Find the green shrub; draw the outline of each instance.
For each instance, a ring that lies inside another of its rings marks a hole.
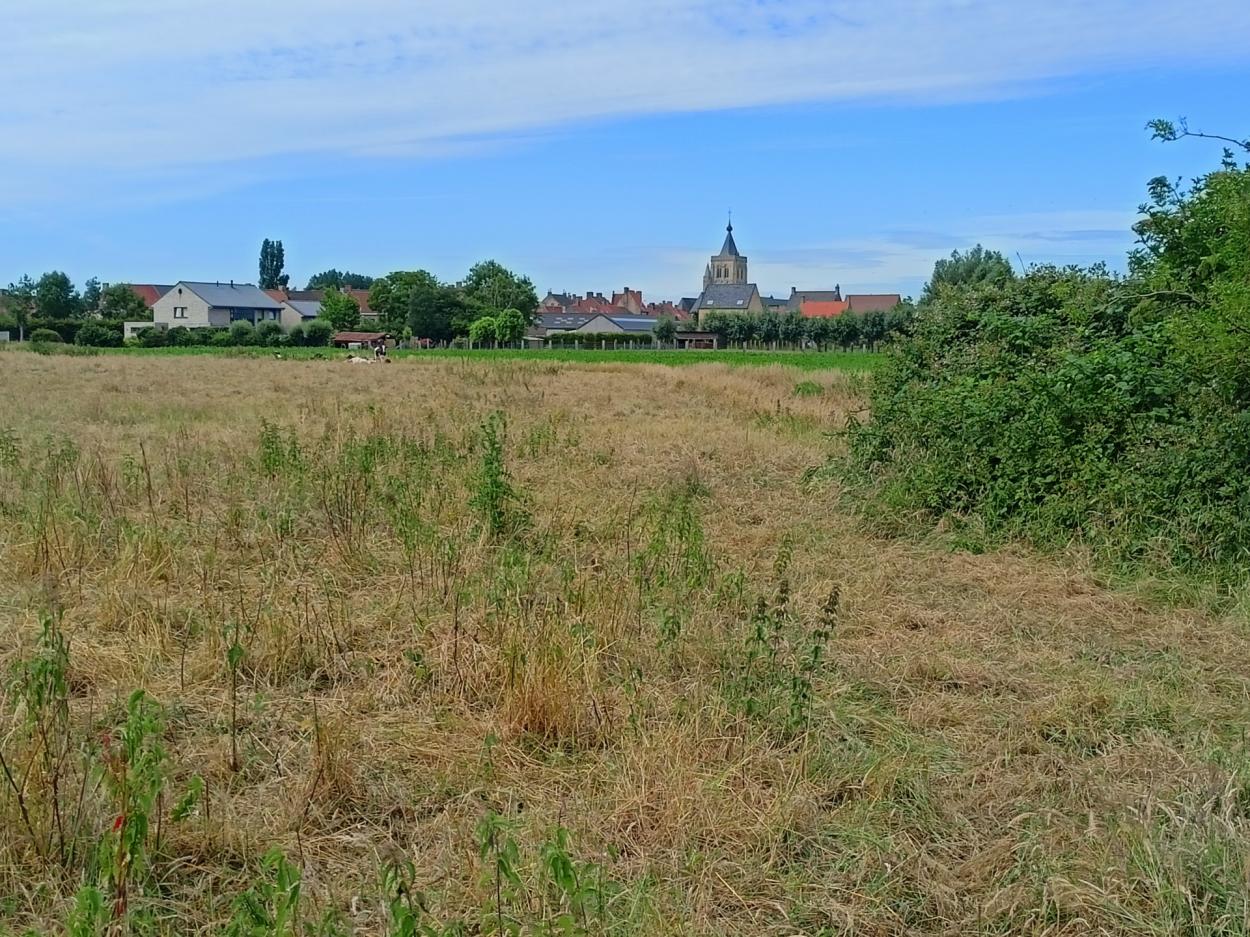
[[[115,329],[121,334],[122,328],[122,320],[103,318],[31,318],[26,330],[29,334],[32,330],[43,329],[54,331],[59,335],[62,342],[72,344],[77,342],[77,337],[80,330],[88,326],[101,325],[107,328]],[[14,323],[10,331],[16,331],[16,323]],[[0,329],[5,329],[6,325],[0,324]]]
[[[274,347],[282,344],[284,340],[284,334],[281,325],[275,321],[263,321],[256,329],[256,343],[267,346]]]
[[[169,329],[166,337],[168,346],[181,347],[189,346],[195,343],[195,339],[192,330],[184,326],[176,326]]]
[[[305,335],[305,331],[302,325],[297,324],[290,329],[286,336],[287,344],[295,347],[299,347],[306,344]]]
[[[1227,159],[1222,169],[1199,180],[1186,192],[1164,178],[1153,180],[1127,278],[1112,277],[1103,269],[1036,267],[1020,278],[996,283],[938,287],[916,313],[871,383],[872,421],[850,431],[850,468],[884,506],[904,515],[945,516],[994,538],[1020,536],[1046,546],[1062,546],[1075,539],[1093,545],[1109,560],[1153,568],[1174,566],[1234,583],[1244,579],[1250,545],[1250,377],[1250,333],[1243,327],[1250,313],[1250,166],[1239,168]]]
[[[27,328],[27,333],[30,334],[37,330],[55,331],[59,336],[59,340],[66,343],[73,343],[76,339],[77,333],[86,320],[76,319],[60,319],[32,318]]]
[[[87,321],[78,331],[75,340],[76,344],[82,346],[105,347],[121,347],[123,340],[123,335],[121,329],[110,326],[101,321]]]
[[[546,338],[547,344],[554,347],[568,347],[599,348],[602,342],[609,348],[615,346],[633,346],[651,349],[655,343],[652,335],[645,333],[570,333],[550,333]]]
[[[323,347],[329,345],[335,332],[333,326],[328,322],[322,319],[314,319],[304,326],[305,345],[316,347]]]
[[[236,344],[233,334],[230,329],[219,329],[210,331],[208,344],[217,347],[230,347]]]
[[[256,330],[252,324],[244,320],[240,320],[232,323],[229,328],[229,333],[231,344],[242,346],[250,346],[258,343],[258,338]]]
[[[141,347],[150,348],[156,348],[168,346],[169,342],[167,330],[155,327],[141,329],[137,333],[137,337]]]
[[[33,343],[62,343],[63,339],[61,334],[53,329],[45,328],[35,328],[29,335],[29,341]]]

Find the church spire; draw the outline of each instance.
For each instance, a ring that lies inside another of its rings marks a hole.
[[[730,211],[727,227],[727,234],[719,256],[725,258],[741,256],[738,250],[735,242],[733,236],[732,213]]]

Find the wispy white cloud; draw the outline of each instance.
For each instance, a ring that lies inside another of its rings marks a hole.
[[[1182,6],[1170,0],[650,0],[529,0],[265,0],[7,0],[0,55],[0,171],[45,180],[63,171],[148,171],[320,153],[403,154],[442,153],[482,140],[590,119],[803,101],[875,98],[946,99],[993,97],[1052,79],[1088,71],[1160,61],[1210,61],[1244,54],[1250,38],[1244,0],[1203,0]]]

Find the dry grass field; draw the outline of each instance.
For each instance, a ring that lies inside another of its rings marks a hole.
[[[0,933],[559,935],[1246,934],[1250,883],[1250,768],[1246,748],[1250,644],[1243,621],[1108,590],[1078,564],[1012,551],[974,557],[931,542],[881,539],[844,503],[835,480],[804,481],[838,443],[829,436],[861,402],[846,375],[789,369],[417,359],[365,370],[336,362],[139,357],[70,358],[12,354],[0,360],[0,659],[5,681],[0,716]]]

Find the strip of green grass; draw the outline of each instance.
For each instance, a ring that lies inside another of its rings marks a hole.
[[[852,352],[705,350],[601,350],[580,349],[506,350],[458,350],[452,349],[409,353],[415,355],[455,357],[470,359],[497,359],[502,358],[563,361],[585,363],[642,363],[672,365],[685,365],[714,362],[740,366],[756,366],[783,365],[808,370],[830,369],[868,371],[876,368],[880,355],[868,352]]]
[[[657,364],[676,366],[706,363],[724,363],[733,366],[760,366],[781,365],[803,370],[820,370],[871,371],[877,366],[880,356],[872,352],[728,350],[685,350],[498,349],[474,350],[448,349],[442,350],[393,351],[393,358],[451,358],[469,360],[541,360],[595,364],[612,363]],[[151,348],[115,348],[83,349],[76,346],[52,345],[47,348],[53,354],[97,354],[136,356],[210,356],[271,358],[277,356],[290,359],[343,358],[348,352],[329,348],[290,348],[194,346]],[[12,350],[27,350],[30,346],[13,344]]]

